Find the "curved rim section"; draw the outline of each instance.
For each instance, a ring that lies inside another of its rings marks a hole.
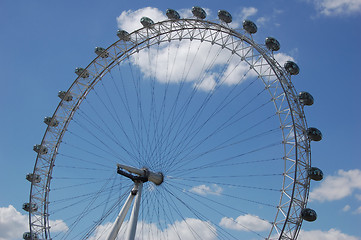
[[[115,66],[134,53],[148,47],[162,42],[186,39],[191,40],[205,41],[225,48],[243,60],[256,72],[270,94],[280,121],[280,125],[283,135],[284,157],[284,169],[283,184],[279,203],[273,225],[268,237],[269,240],[275,236],[280,239],[296,239],[302,223],[300,216],[301,209],[306,206],[309,190],[309,180],[307,176],[307,169],[310,165],[310,144],[305,134],[307,126],[302,106],[298,100],[297,94],[287,71],[280,66],[274,58],[273,54],[262,45],[255,43],[247,33],[241,33],[231,29],[224,25],[198,19],[181,19],[177,20],[168,20],[154,24],[149,28],[142,28],[130,34],[130,41],[119,40],[106,49],[109,54],[108,58],[96,57],[85,69],[90,73],[88,78],[78,77],[73,83],[66,93],[73,96],[73,100],[68,102],[61,100],[53,115],[60,123],[54,127],[47,127],[41,145],[48,148],[48,153],[37,155],[33,173],[42,176],[40,183],[31,183],[30,202],[38,205],[39,211],[29,213],[30,231],[46,239],[50,239],[50,229],[48,216],[48,206],[50,186],[52,171],[60,143],[75,112],[94,85]]]

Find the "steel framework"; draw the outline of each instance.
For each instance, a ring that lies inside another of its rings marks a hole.
[[[280,194],[280,198],[276,213],[268,239],[275,237],[279,239],[296,239],[302,223],[300,212],[306,206],[309,190],[309,179],[307,175],[307,170],[310,165],[310,141],[305,135],[307,125],[302,105],[299,101],[298,96],[292,83],[290,74],[274,59],[274,53],[261,44],[257,44],[249,34],[231,29],[227,24],[198,19],[180,19],[178,20],[168,20],[156,23],[150,27],[145,27],[131,33],[128,40],[119,40],[106,49],[107,57],[98,56],[89,64],[66,92],[66,96],[72,96],[71,101],[61,100],[52,117],[59,122],[54,126],[48,125],[40,146],[47,149],[47,152],[38,152],[33,173],[41,177],[40,182],[32,182],[31,186],[29,203],[38,205],[38,211],[30,211],[29,215],[30,231],[41,239],[51,239],[49,220],[49,194],[54,163],[65,132],[76,111],[89,92],[112,68],[135,53],[143,50],[150,46],[166,42],[185,40],[207,42],[228,50],[248,64],[251,69],[256,72],[258,76],[271,96],[280,121],[280,125],[283,135],[284,161],[283,188]]]

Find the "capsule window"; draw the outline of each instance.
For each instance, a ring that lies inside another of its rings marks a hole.
[[[307,134],[310,139],[314,141],[318,141],[322,140],[322,135],[321,131],[316,128],[312,127],[311,127],[307,129]]]
[[[142,17],[140,21],[143,26],[148,28],[152,26],[151,25],[155,24],[154,23],[153,20],[149,19],[151,18],[146,17]]]
[[[59,91],[58,93],[58,97],[63,100],[68,102],[73,100],[73,95],[72,97],[71,93],[68,93],[64,91]]]
[[[311,222],[315,221],[317,219],[317,215],[315,211],[313,209],[305,208],[306,209],[302,209],[301,213],[301,217],[305,220]]]
[[[175,20],[180,19],[180,16],[178,12],[172,9],[167,9],[166,14],[169,19],[173,19]]]
[[[288,73],[292,75],[296,75],[299,74],[299,68],[297,64],[291,61],[287,61],[284,65],[285,68]]]
[[[129,33],[127,31],[123,30],[118,30],[117,32],[117,36],[121,39],[119,40],[128,41],[130,40],[130,38]]]
[[[218,14],[219,19],[226,23],[231,23],[232,21],[232,17],[230,13],[224,10],[220,10],[219,9]]]
[[[195,6],[193,7],[192,8],[192,12],[194,16],[200,19],[205,19],[206,17],[206,12],[200,7]]]
[[[320,169],[315,167],[311,167],[308,171],[308,177],[313,180],[318,181],[322,180],[323,178],[323,173]]]
[[[275,38],[271,37],[267,37],[265,41],[265,43],[268,49],[272,51],[278,51],[280,48],[280,44]]]
[[[257,27],[255,23],[249,20],[244,20],[243,23],[243,29],[247,32],[251,34],[253,34],[257,32]]]
[[[306,105],[308,106],[313,105],[314,101],[314,99],[310,93],[306,92],[300,92],[298,97],[301,104]]]
[[[88,70],[87,70],[79,67],[75,69],[75,73],[79,76],[83,78],[87,78],[89,77],[89,73]]]

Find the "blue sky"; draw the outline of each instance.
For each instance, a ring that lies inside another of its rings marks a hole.
[[[4,0],[0,3],[1,55],[1,79],[2,93],[0,97],[1,122],[0,157],[2,172],[0,179],[0,239],[21,239],[16,229],[24,225],[25,213],[21,208],[22,204],[28,201],[30,184],[25,180],[25,175],[33,169],[36,156],[32,149],[33,145],[40,142],[45,130],[43,118],[53,113],[59,101],[57,92],[68,88],[75,79],[74,68],[87,65],[95,56],[93,49],[97,46],[108,46],[117,40],[116,31],[121,24],[116,19],[125,11],[131,12],[147,7],[156,8],[163,12],[168,8],[179,10],[188,9],[195,5],[207,8],[210,14],[209,19],[216,19],[216,12],[220,9],[228,10],[235,19],[249,18],[258,23],[258,32],[254,37],[257,42],[262,42],[265,37],[273,36],[281,42],[281,52],[292,57],[300,67],[300,73],[293,81],[297,91],[309,91],[315,97],[315,104],[306,109],[308,125],[318,127],[323,133],[324,140],[312,144],[312,164],[322,169],[325,175],[324,182],[312,184],[309,206],[318,212],[318,220],[313,223],[304,223],[302,228],[305,232],[302,239],[309,239],[310,234],[320,239],[361,239],[361,231],[358,226],[361,221],[361,174],[360,151],[361,117],[359,89],[361,88],[360,77],[358,73],[361,36],[359,29],[361,20],[361,0],[311,0],[239,1],[175,1],[171,3],[167,1],[56,1],[12,1]]]

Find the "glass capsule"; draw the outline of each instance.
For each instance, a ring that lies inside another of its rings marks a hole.
[[[153,20],[149,19],[151,18],[146,17],[142,17],[140,21],[143,26],[147,28],[151,27],[154,23]]]
[[[271,37],[267,37],[265,41],[265,43],[268,49],[272,51],[278,51],[280,48],[280,44],[275,38]]]
[[[284,65],[285,68],[288,73],[292,75],[296,75],[299,74],[300,69],[299,68],[297,64],[291,61],[287,61]]]
[[[322,140],[322,134],[320,130],[316,128],[312,127],[311,127],[307,129],[307,135],[309,138],[310,139],[314,141],[318,141]]]
[[[232,21],[232,15],[228,12],[224,10],[220,10],[219,9],[218,14],[219,19],[226,23],[231,23]]]
[[[117,36],[118,36],[120,40],[127,41],[131,40],[130,39],[129,33],[127,31],[123,30],[118,30],[117,32]]]
[[[244,20],[243,23],[243,29],[247,32],[251,34],[253,34],[257,32],[257,27],[255,23],[249,20]]]
[[[313,105],[314,101],[314,99],[312,95],[310,93],[306,92],[300,92],[298,96],[299,100],[301,104],[306,105],[308,106]]]
[[[205,19],[206,17],[207,16],[205,11],[201,7],[195,6],[193,7],[192,8],[192,12],[194,16],[200,19]]]
[[[312,222],[316,220],[317,219],[317,215],[315,211],[312,209],[308,208],[304,208],[303,210],[302,208],[301,215],[302,219],[306,220],[307,221]]]
[[[178,12],[172,9],[167,9],[166,12],[167,17],[170,19],[176,20],[181,18],[180,17],[180,16]]]

